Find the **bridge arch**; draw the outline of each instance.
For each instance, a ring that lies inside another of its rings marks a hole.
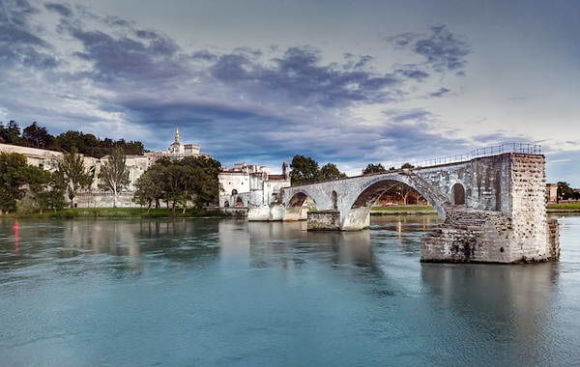
[[[303,207],[306,203],[306,206],[312,207],[316,207],[317,205],[316,200],[310,195],[305,191],[300,190],[294,193],[292,197],[289,200],[286,206],[287,207]]]
[[[354,191],[344,203],[340,206],[342,226],[344,229],[365,227],[359,223],[364,220],[368,223],[371,208],[383,194],[398,185],[403,185],[412,189],[417,192],[427,200],[429,204],[435,207],[439,216],[445,219],[446,215],[445,206],[449,201],[446,196],[438,191],[440,190],[419,177],[406,174],[394,173],[393,174],[381,175],[361,186],[359,190]]]
[[[465,188],[463,184],[459,182],[457,182],[452,186],[451,191],[451,201],[453,205],[465,205],[466,203],[466,192]]]

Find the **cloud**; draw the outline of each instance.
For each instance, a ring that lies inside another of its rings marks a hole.
[[[344,106],[354,102],[371,103],[384,102],[395,89],[400,81],[394,74],[379,74],[371,72],[365,69],[366,64],[372,59],[364,56],[355,62],[352,61],[352,55],[347,55],[345,63],[341,66],[333,64],[322,64],[320,51],[307,47],[290,47],[283,54],[265,61],[258,57],[241,53],[230,53],[211,57],[207,52],[196,56],[201,56],[206,60],[217,60],[210,67],[211,76],[224,83],[236,85],[256,96],[269,92],[283,99],[304,105],[319,105],[327,107],[333,107]],[[392,92],[387,88],[393,88]]]
[[[49,44],[37,35],[38,31],[30,22],[31,17],[38,12],[30,3],[25,0],[5,0],[0,15],[0,61],[4,69],[10,66],[15,66],[22,65],[26,67],[43,68],[50,68],[55,67],[58,63],[57,59],[51,53],[51,48]]]
[[[53,11],[59,14],[64,17],[70,17],[73,13],[70,7],[67,5],[59,3],[47,3],[44,5],[46,9]]]
[[[0,51],[12,50],[14,62],[3,71],[10,75],[2,80],[12,93],[0,92],[0,107],[16,119],[34,119],[58,131],[82,128],[102,136],[130,134],[127,139],[144,138],[149,149],[165,148],[175,127],[179,127],[191,141],[201,143],[202,149],[228,164],[238,160],[257,161],[270,164],[289,159],[297,153],[310,155],[322,162],[332,161],[347,166],[364,166],[368,162],[417,159],[422,156],[463,150],[467,142],[437,128],[438,117],[422,108],[407,110],[389,109],[370,124],[354,115],[357,108],[368,106],[389,106],[401,99],[421,99],[430,90],[440,68],[450,69],[451,52],[443,46],[446,29],[433,29],[431,35],[409,34],[396,41],[397,48],[415,50],[422,39],[433,43],[430,51],[423,45],[416,53],[428,59],[423,65],[410,63],[378,68],[374,55],[347,53],[333,57],[313,46],[217,49],[188,49],[158,30],[146,28],[124,18],[96,15],[81,7],[53,2],[35,8],[23,0],[13,0],[9,13],[11,20],[2,22],[21,32],[0,34],[0,41],[7,44]],[[37,32],[43,13],[60,18],[56,28],[43,24],[44,32]],[[430,97],[439,97],[450,91],[440,87]],[[26,56],[32,61],[22,63]]]
[[[429,94],[430,97],[441,97],[449,93],[450,91],[450,89],[443,87],[441,87],[436,91]]]
[[[396,48],[403,49],[408,49],[425,59],[424,65],[428,66],[437,72],[454,72],[457,74],[462,75],[467,64],[467,56],[471,53],[471,49],[467,42],[459,36],[449,31],[445,25],[432,26],[429,34],[411,33],[403,33],[387,39],[390,43],[394,44]]]

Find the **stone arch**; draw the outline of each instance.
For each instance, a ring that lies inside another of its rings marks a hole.
[[[336,191],[334,189],[331,194],[331,198],[332,208],[333,210],[337,210],[338,208],[338,195]]]
[[[237,197],[237,198],[235,202],[235,207],[240,208],[240,207],[244,207],[244,203],[242,198],[241,197]]]
[[[438,215],[443,218],[446,216],[444,206],[446,202],[445,195],[439,193],[439,189],[431,185],[419,177],[414,177],[410,175],[396,174],[391,174],[382,176],[375,176],[358,190],[349,195],[349,200],[345,200],[340,207],[341,213],[341,220],[343,229],[347,230],[351,228],[358,229],[366,225],[360,225],[360,221],[366,221],[368,224],[368,216],[372,206],[384,193],[398,184],[402,184],[414,190],[424,197],[437,211]]]
[[[457,182],[452,186],[451,193],[451,202],[455,205],[465,205],[466,203],[466,192],[465,188],[461,183]]]
[[[306,192],[302,191],[298,191],[292,196],[288,202],[287,207],[301,207],[305,205],[310,206],[316,207],[317,205],[316,201],[309,195]]]

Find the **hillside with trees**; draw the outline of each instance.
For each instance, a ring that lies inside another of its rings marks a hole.
[[[128,155],[142,155],[145,151],[144,146],[141,142],[135,141],[126,141],[123,139],[115,140],[108,138],[101,139],[92,134],[84,133],[80,131],[67,131],[55,136],[49,133],[47,129],[39,125],[36,121],[22,130],[16,121],[10,121],[6,125],[0,121],[0,143],[10,144],[34,148],[46,149],[64,152],[70,152],[74,150],[84,155],[99,158],[111,154],[115,147],[120,148]]]

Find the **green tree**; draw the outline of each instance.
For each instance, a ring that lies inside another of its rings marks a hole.
[[[126,164],[126,156],[121,148],[114,148],[106,163],[102,166],[99,175],[100,182],[99,187],[107,191],[111,191],[113,194],[113,207],[116,207],[118,196],[130,183],[129,176],[129,170]]]
[[[147,205],[148,211],[149,212],[154,202],[157,208],[159,206],[159,202],[164,196],[164,168],[160,165],[154,165],[142,174],[136,182],[136,192],[135,190],[133,201],[143,206]]]
[[[16,121],[11,120],[6,127],[0,122],[0,142],[9,144],[20,145],[22,144],[21,131],[19,126]]]
[[[218,177],[221,167],[221,163],[213,158],[201,156],[195,157],[186,157],[176,163],[188,167],[190,174],[187,185],[189,195],[198,209],[211,204],[217,204],[219,195],[219,182]]]
[[[382,173],[388,172],[387,171],[384,166],[380,163],[376,164],[369,163],[365,169],[362,171],[363,175]]]
[[[557,183],[558,188],[557,191],[557,195],[558,199],[567,200],[573,199],[576,195],[574,189],[570,187],[569,183],[561,181]]]
[[[326,181],[340,179],[348,177],[338,169],[335,164],[331,163],[328,163],[322,167],[319,172],[317,176],[317,181],[321,182]]]
[[[292,185],[298,185],[316,182],[319,176],[319,167],[318,163],[314,160],[312,158],[300,155],[295,155],[290,165],[291,169],[290,176]]]
[[[37,200],[41,209],[41,210],[46,209],[55,211],[61,210],[66,206],[65,197],[67,185],[63,172],[57,170],[57,171],[48,174],[47,183],[37,196]]]
[[[31,176],[25,156],[17,153],[0,153],[0,215],[4,212],[12,211],[16,209],[16,204],[17,200],[22,199],[26,192],[25,186],[28,182]]]
[[[67,184],[66,190],[68,198],[69,198],[71,207],[74,207],[74,199],[77,195],[78,191],[87,187],[90,181],[90,175],[84,166],[84,160],[82,156],[76,153],[78,152],[73,147],[72,151],[64,154],[63,159],[59,164],[59,170],[63,175]]]
[[[189,178],[193,171],[188,167],[173,163],[164,169],[164,198],[171,206],[172,211],[175,213],[177,206],[181,205],[185,209],[187,202],[191,197],[190,192]]]

